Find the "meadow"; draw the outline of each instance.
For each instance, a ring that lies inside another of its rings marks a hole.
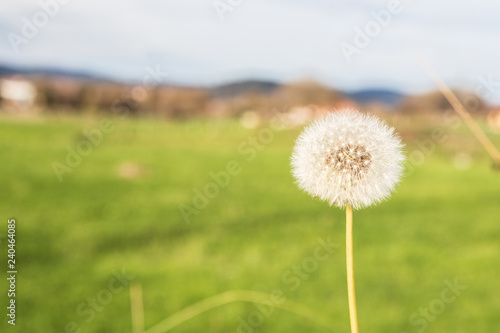
[[[174,327],[170,332],[349,332],[345,264],[345,239],[344,212],[305,195],[297,188],[290,173],[289,157],[300,128],[280,130],[264,124],[254,129],[243,128],[237,120],[211,120],[169,121],[109,118],[109,122],[102,124],[103,117],[54,117],[26,119],[0,118],[0,210],[5,225],[0,229],[2,273],[7,271],[6,219],[16,217],[17,261],[16,326],[10,326],[3,312],[0,332],[132,332],[129,288],[131,283],[142,285],[145,329],[151,328],[174,313],[209,297],[231,290],[251,290],[275,295],[262,305],[239,301],[210,309]],[[388,121],[401,133],[411,158],[403,180],[389,200],[377,206],[354,212],[354,245],[357,301],[360,331],[373,333],[454,332],[495,332],[500,325],[500,172],[492,170],[489,158],[463,124],[421,118],[389,117]],[[321,322],[277,307],[293,302],[325,319]],[[2,311],[6,313],[6,278],[0,281]],[[69,147],[78,153],[78,147],[89,154],[66,161]],[[93,144],[82,132],[103,129]],[[499,147],[500,137],[483,128]],[[60,180],[54,170],[55,161],[59,167]]]

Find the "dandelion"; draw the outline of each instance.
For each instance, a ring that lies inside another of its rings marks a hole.
[[[292,171],[299,187],[311,195],[338,207],[346,208],[346,253],[348,288],[351,328],[351,332],[358,332],[355,296],[352,249],[352,208],[357,209],[366,207],[380,202],[389,196],[399,181],[403,170],[404,155],[402,151],[403,145],[399,137],[395,134],[393,129],[374,116],[364,114],[352,109],[347,109],[326,115],[313,123],[303,131],[296,142],[292,156]]]

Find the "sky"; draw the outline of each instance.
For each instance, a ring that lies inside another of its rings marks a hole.
[[[313,79],[343,90],[355,90],[367,88],[386,88],[408,93],[422,93],[436,88],[417,60],[419,56],[426,59],[446,82],[453,87],[473,90],[490,103],[500,103],[500,2],[488,0],[387,0],[334,1],[330,0],[70,0],[17,0],[0,2],[0,63],[34,67],[45,66],[96,73],[116,79],[134,81],[142,80],[152,69],[162,73],[162,82],[201,86],[207,86],[245,79],[273,80],[282,82]]]

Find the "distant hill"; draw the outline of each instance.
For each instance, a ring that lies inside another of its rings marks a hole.
[[[58,68],[44,67],[28,67],[22,68],[14,66],[0,64],[0,77],[14,75],[54,77],[65,77],[77,80],[88,80],[99,81],[116,82],[116,81],[97,74],[86,71],[72,70],[67,70]],[[262,80],[244,80],[220,85],[209,89],[211,96],[215,98],[226,98],[233,97],[249,93],[270,94],[282,85],[277,82]],[[362,104],[373,102],[378,102],[394,106],[398,104],[405,96],[396,91],[385,89],[364,89],[359,91],[349,92],[339,92],[361,105]]]
[[[279,88],[281,84],[276,82],[268,81],[249,80],[247,81],[240,81],[226,84],[215,87],[210,90],[213,97],[233,97],[247,93],[255,92],[256,93],[270,93]],[[397,104],[406,96],[396,91],[385,89],[364,89],[359,91],[349,92],[344,92],[340,91],[341,93],[359,104],[363,104],[373,102],[378,102],[393,106]]]
[[[381,89],[366,89],[353,92],[344,92],[344,94],[353,100],[360,104],[363,104],[373,102],[379,102],[393,106],[398,104],[406,96],[396,91]]]
[[[20,71],[16,69],[11,67],[5,66],[0,65],[0,77],[4,76],[8,76],[13,75],[20,74]]]
[[[20,68],[15,66],[3,65],[0,64],[0,77],[5,76],[19,75],[28,76],[35,76],[58,77],[67,77],[75,79],[86,80],[112,81],[100,75],[84,71],[77,71],[61,69],[60,68],[42,67]]]
[[[270,93],[276,89],[281,85],[275,82],[269,81],[248,80],[246,81],[242,81],[221,85],[210,89],[211,95],[214,97],[232,97],[243,94],[248,93]]]

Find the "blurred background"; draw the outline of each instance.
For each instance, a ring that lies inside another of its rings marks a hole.
[[[500,175],[493,159],[444,97],[418,60],[423,58],[452,89],[487,138],[500,148],[499,3],[488,1],[454,1],[366,0],[349,3],[325,1],[200,0],[142,1],[20,0],[0,3],[0,209],[5,224],[0,230],[2,277],[7,270],[7,218],[16,218],[16,326],[2,313],[1,332],[349,332],[345,268],[344,212],[311,198],[295,187],[288,160],[298,134],[307,123],[339,108],[352,107],[378,115],[394,127],[405,143],[408,160],[402,184],[387,202],[355,213],[354,250],[359,323],[361,332],[493,332],[499,327]],[[9,304],[7,279],[0,281],[3,312]]]

